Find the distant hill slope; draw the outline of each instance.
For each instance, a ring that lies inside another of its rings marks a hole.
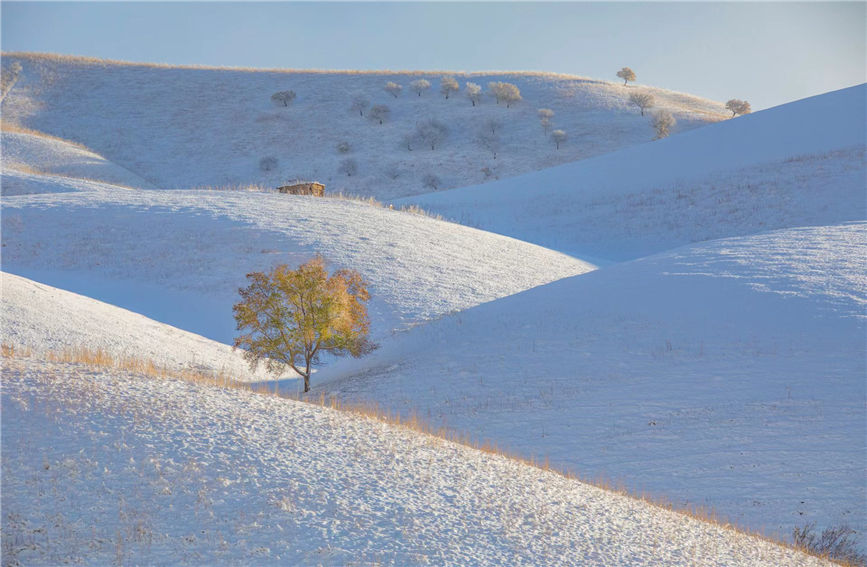
[[[794,226],[826,224],[867,218],[865,143],[867,84],[798,101],[653,142],[633,146],[606,155],[484,185],[396,200],[398,204],[413,203],[463,223],[599,261],[632,259],[687,243]]]
[[[867,223],[792,229],[698,244],[553,283],[473,308],[402,334],[369,358],[326,369],[313,389],[350,401],[371,403],[452,428],[528,456],[550,457],[552,463],[624,482],[630,489],[664,495],[677,503],[708,506],[731,519],[785,537],[802,524],[867,526],[864,462],[865,446],[865,325],[867,317]]]
[[[118,165],[135,172],[159,188],[183,188],[258,183],[273,187],[295,177],[318,179],[331,190],[388,198],[425,192],[424,175],[433,174],[440,178],[440,188],[463,186],[527,172],[616,150],[654,137],[649,120],[628,104],[628,94],[639,90],[654,94],[658,107],[670,109],[678,120],[677,132],[725,119],[729,114],[720,103],[657,88],[542,73],[350,72],[282,71],[191,68],[119,63],[70,57],[11,53],[3,55],[4,65],[20,62],[24,70],[1,104],[5,120],[79,142]],[[462,91],[446,100],[438,91],[443,75],[454,75],[463,90],[467,81],[476,82],[486,90],[489,81],[508,81],[519,85],[524,101],[508,109],[486,94],[475,108]],[[436,151],[416,144],[409,152],[403,140],[420,120],[436,118],[450,129],[447,137]],[[554,127],[564,129],[571,139],[558,151],[540,126],[537,109],[543,107],[554,109]],[[390,107],[391,116],[381,125],[350,109],[356,96]],[[497,159],[476,140],[492,118],[500,122]],[[293,89],[298,97],[288,108],[276,106],[269,99],[274,92]],[[410,90],[409,82],[421,78],[429,80],[433,87],[420,97]],[[337,171],[342,160],[354,159],[359,171],[351,177]],[[403,91],[396,99],[382,89],[389,80],[403,85]],[[274,156],[278,164],[269,172],[260,170],[260,159]],[[339,154],[337,144],[346,141],[351,150]]]

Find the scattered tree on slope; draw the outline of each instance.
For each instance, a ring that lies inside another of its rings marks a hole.
[[[410,88],[420,97],[423,92],[429,89],[431,86],[430,82],[425,79],[418,79],[410,83]]]
[[[507,109],[513,104],[522,100],[519,88],[514,84],[503,82],[490,82],[488,86],[491,93],[496,99],[498,105],[501,101],[506,102]]]
[[[446,76],[441,79],[441,94],[443,94],[445,99],[448,99],[451,93],[460,91],[459,84],[455,78],[450,76]]]
[[[652,125],[656,131],[656,135],[655,139],[660,139],[668,136],[676,123],[676,120],[670,112],[666,110],[660,110],[654,114],[652,121]]]
[[[540,119],[540,123],[546,136],[548,132],[552,125],[552,119],[555,113],[552,109],[545,108],[541,108],[537,111]]]
[[[566,131],[558,129],[553,131],[551,136],[552,140],[556,143],[556,148],[559,149],[561,143],[565,142],[567,138]]]
[[[418,124],[416,131],[416,139],[425,144],[430,146],[432,151],[444,141],[448,134],[448,128],[442,123],[435,119],[429,119]]]
[[[751,112],[751,108],[749,102],[737,99],[732,99],[726,102],[726,108],[732,112],[732,116],[748,114]]]
[[[370,103],[368,99],[361,95],[354,96],[353,102],[351,108],[352,111],[359,111],[360,116],[364,116],[364,111],[368,108]]]
[[[471,100],[473,106],[476,106],[476,103],[480,101],[482,89],[480,85],[472,82],[467,82],[465,89],[466,96]]]
[[[272,102],[276,105],[281,106],[287,107],[296,97],[296,93],[290,89],[286,91],[281,91],[274,93],[271,97]]]
[[[339,270],[329,277],[322,257],[316,257],[293,271],[286,265],[277,266],[267,273],[255,272],[247,275],[250,285],[239,290],[241,301],[234,305],[233,312],[240,335],[234,341],[234,347],[245,350],[244,356],[254,370],[263,361],[268,371],[278,374],[289,367],[303,377],[305,393],[310,389],[311,365],[318,362],[321,352],[359,357],[375,348],[369,340],[369,322],[365,303],[370,299],[366,283],[357,271]]]
[[[648,93],[632,92],[629,97],[629,102],[639,108],[643,117],[645,115],[645,111],[654,106],[654,97]]]
[[[629,67],[625,67],[616,73],[616,76],[624,80],[624,85],[626,85],[628,81],[636,81],[636,75],[633,70],[632,71]]]
[[[381,125],[390,115],[390,110],[388,106],[384,105],[374,105],[371,109],[369,113],[369,117],[371,120],[378,121]]]
[[[384,90],[395,98],[398,97],[402,90],[402,85],[390,81],[385,84]]]

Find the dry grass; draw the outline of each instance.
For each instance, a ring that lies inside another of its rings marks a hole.
[[[466,434],[443,427],[433,427],[413,412],[407,416],[381,408],[376,404],[348,404],[322,393],[317,397],[281,392],[274,383],[251,383],[238,381],[222,373],[209,373],[200,371],[171,369],[148,360],[135,357],[116,357],[104,350],[80,347],[42,353],[43,358],[52,362],[82,364],[98,368],[111,368],[144,375],[159,379],[177,379],[202,385],[229,388],[315,405],[335,411],[409,430],[430,437],[432,441],[454,443],[514,461],[632,499],[740,534],[758,538],[764,541],[842,565],[855,567],[856,564],[832,558],[807,547],[779,539],[734,523],[707,507],[676,505],[663,496],[631,493],[624,483],[605,478],[592,479],[584,477],[572,470],[552,466],[547,458],[526,457],[504,449],[488,440],[480,441]],[[4,342],[0,350],[5,358],[29,358],[35,355],[29,348],[19,348]]]
[[[432,218],[436,220],[444,221],[445,220],[441,215],[429,212],[422,208],[416,205],[404,205],[395,209],[393,205],[386,205],[371,196],[366,197],[345,193],[339,192],[324,195],[326,198],[356,202],[379,208],[385,208]]]
[[[0,120],[0,131],[14,133],[30,135],[74,146],[85,151],[92,151],[82,144],[74,141],[57,137],[47,133],[31,129],[11,122],[7,120]]]

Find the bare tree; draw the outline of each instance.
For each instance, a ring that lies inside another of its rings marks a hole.
[[[435,119],[428,119],[418,124],[416,130],[416,136],[419,141],[431,147],[431,150],[433,150],[444,141],[448,134],[448,129],[444,124]]]
[[[473,106],[476,106],[476,103],[480,101],[482,89],[480,85],[472,82],[467,82],[465,89],[466,96],[471,100]]]
[[[502,122],[499,120],[494,118],[490,118],[485,121],[484,126],[486,130],[490,130],[491,134],[496,134],[496,132],[502,128]]]
[[[444,76],[441,80],[441,85],[440,90],[442,95],[443,93],[445,99],[448,99],[451,93],[456,92],[460,90],[459,84],[455,78],[450,76]]]
[[[418,79],[410,83],[410,88],[420,97],[423,92],[431,88],[430,82],[425,79]]]
[[[655,139],[660,139],[668,136],[675,125],[676,121],[672,114],[666,110],[660,110],[653,115],[652,124],[657,134]]]
[[[501,101],[506,102],[507,109],[513,104],[522,100],[520,91],[516,85],[504,82],[490,82],[488,86],[491,92],[496,99],[498,105]]]
[[[259,163],[259,166],[262,171],[267,172],[274,170],[278,164],[278,159],[272,156],[268,156],[262,158]]]
[[[389,118],[390,114],[390,110],[388,106],[384,105],[374,105],[371,109],[369,113],[369,118],[379,122],[379,124],[383,124],[383,122]]]
[[[428,173],[423,176],[422,180],[423,186],[432,190],[436,191],[439,187],[441,183],[440,179],[435,175],[431,173]]]
[[[286,91],[281,91],[274,93],[271,97],[272,102],[276,105],[281,106],[287,107],[296,97],[296,93],[290,89]]]
[[[653,107],[654,103],[654,98],[650,93],[632,92],[629,97],[629,102],[639,108],[643,117],[645,114],[645,110]]]
[[[560,129],[552,131],[551,138],[555,143],[558,150],[561,143],[565,142],[567,138],[567,133],[563,130],[558,130]]]
[[[361,95],[356,95],[353,100],[351,108],[352,111],[358,111],[361,116],[364,116],[364,111],[368,108],[370,103],[368,99]]]
[[[351,176],[356,174],[358,170],[358,166],[356,160],[349,158],[342,161],[341,162],[338,168],[338,173],[342,173],[348,175],[346,176]]]
[[[730,99],[726,104],[726,108],[733,112],[732,116],[748,114],[751,112],[751,108],[749,102],[736,99]]]
[[[540,123],[546,136],[550,127],[552,126],[552,119],[555,113],[552,109],[544,108],[540,108],[537,112],[540,119]]]
[[[399,96],[402,90],[402,85],[390,81],[385,84],[384,90],[395,98]]]
[[[493,159],[497,159],[497,155],[500,148],[500,137],[498,133],[485,129],[477,135],[476,140],[480,147],[492,153]]]
[[[628,81],[636,81],[636,75],[633,70],[628,67],[624,67],[616,73],[616,76],[624,80],[624,85],[626,85]]]

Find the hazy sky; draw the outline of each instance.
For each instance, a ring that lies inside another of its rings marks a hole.
[[[504,3],[482,2],[419,3],[145,2],[138,3],[0,2],[3,50],[49,52],[148,62],[307,69],[542,70],[616,80],[615,71],[626,65],[637,72],[638,82],[688,92],[723,101],[733,97],[749,100],[755,110],[865,82],[865,24],[867,5],[863,2],[831,3],[626,3]]]

